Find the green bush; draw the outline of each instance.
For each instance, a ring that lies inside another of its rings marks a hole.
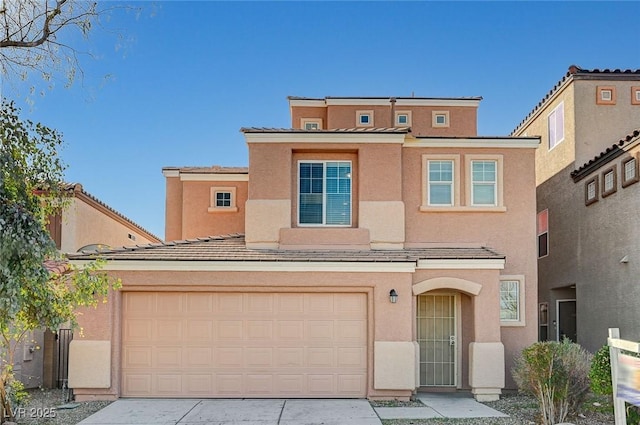
[[[591,389],[595,394],[606,395],[612,395],[612,387],[611,368],[609,347],[605,345],[598,350],[595,354],[592,361],[589,373],[590,385]]]
[[[592,355],[578,345],[566,339],[561,342],[539,342],[525,348],[516,362],[513,372],[514,379],[521,391],[529,393],[536,397],[539,405],[541,421],[544,425],[564,422],[568,415],[576,413],[578,408],[584,401],[589,389],[589,371]]]

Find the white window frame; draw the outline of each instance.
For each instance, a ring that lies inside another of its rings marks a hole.
[[[432,127],[438,127],[445,128],[450,126],[450,116],[449,111],[432,111]],[[438,123],[438,117],[444,117],[444,123]]]
[[[315,130],[313,129],[307,129],[307,124],[315,125],[317,126],[317,130],[319,130],[323,129],[323,120],[319,118],[301,118],[301,129],[306,130]]]
[[[349,163],[352,175],[353,171],[353,164],[351,160],[336,159],[328,160],[322,160],[303,159],[298,160],[297,173],[297,216],[296,220],[299,227],[351,227],[353,223],[353,178],[351,177],[350,197],[349,208],[349,224],[326,224],[326,218],[327,193],[326,188],[326,173],[327,169],[326,164],[332,162],[342,162]],[[300,168],[303,163],[319,163],[323,164],[323,182],[322,205],[322,223],[300,223],[300,218],[301,208],[300,203],[301,177]]]
[[[238,210],[236,198],[237,187],[222,187],[212,186],[210,189],[210,204],[208,208],[208,212],[213,213],[220,213],[237,212]],[[226,207],[222,206],[217,206],[217,193],[230,193],[230,206]]]
[[[621,185],[623,189],[624,188],[636,183],[640,180],[640,171],[638,167],[638,159],[635,155],[622,161],[622,181]],[[629,177],[627,172],[628,168],[628,164],[633,164],[633,175]]]
[[[507,210],[504,206],[503,186],[503,155],[465,155],[465,169],[466,173],[465,180],[467,205],[475,209],[482,209],[503,211]],[[486,204],[474,204],[473,199],[473,175],[472,164],[477,161],[494,161],[496,164],[495,194],[494,205]]]
[[[395,114],[395,125],[398,126],[411,126],[412,124],[412,112],[410,111],[396,111]],[[407,118],[407,122],[405,123],[400,123],[399,121],[399,117],[401,116],[406,116]]]
[[[590,179],[585,182],[585,205],[588,206],[598,201],[599,199],[598,187],[599,185],[599,176],[597,175]],[[590,196],[592,191],[594,196]],[[593,187],[593,191],[590,189]]]
[[[548,135],[548,149],[551,150],[560,144],[564,140],[565,130],[564,103],[563,100],[549,113],[547,117]],[[558,117],[560,112],[562,112],[562,136],[558,139]],[[551,133],[552,126],[553,130],[554,140],[552,140]]]
[[[631,104],[636,105],[640,105],[640,87],[636,86],[631,87],[631,89],[632,94],[631,95]]]
[[[596,100],[596,104],[601,105],[616,105],[616,86],[598,86],[596,89],[597,95]]]
[[[431,177],[431,167],[432,163],[450,163],[452,176],[450,181],[441,181],[441,180],[433,182],[429,180],[427,182],[427,204],[430,206],[443,206],[445,207],[454,205],[454,201],[455,191],[454,187],[455,177],[455,163],[451,160],[442,160],[429,159],[427,162],[427,170],[428,178]],[[450,190],[449,202],[445,203],[436,203],[432,202],[431,195],[431,188],[434,186],[448,186]]]
[[[517,282],[518,294],[517,306],[518,308],[518,319],[500,319],[501,326],[506,327],[522,327],[526,326],[525,306],[526,302],[525,297],[525,275],[500,275],[499,280],[499,303],[501,302],[502,282]],[[499,306],[500,314],[502,311],[501,305]]]
[[[604,198],[616,192],[617,190],[617,172],[616,165],[602,172],[602,191],[601,196]],[[607,184],[610,183],[610,186]]]
[[[460,155],[450,154],[424,154],[422,157],[422,201],[420,210],[424,212],[431,211],[450,211],[456,209],[460,210]],[[453,191],[452,196],[453,200],[451,205],[430,205],[429,198],[429,188],[430,184],[429,179],[429,161],[453,161]]]
[[[373,127],[374,125],[374,111],[372,110],[358,110],[360,111],[356,111],[356,126],[359,127]],[[361,119],[363,115],[364,116],[369,116],[368,122],[369,121],[368,123],[362,123]]]

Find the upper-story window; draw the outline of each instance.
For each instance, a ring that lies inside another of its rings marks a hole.
[[[428,186],[427,193],[428,205],[433,206],[452,206],[454,201],[454,160],[428,160]]]
[[[537,231],[538,253],[538,258],[546,257],[549,253],[549,212],[547,208],[537,214]]]
[[[617,175],[615,166],[605,171],[602,174],[603,185],[602,186],[602,198],[606,197],[616,192],[617,188]]]
[[[598,201],[598,176],[596,175],[585,183],[585,204],[588,205],[592,204]]]
[[[622,181],[622,186],[623,188],[628,186],[639,181],[640,179],[639,170],[637,165],[637,161],[635,157],[631,157],[622,161],[622,172],[623,176]]]
[[[631,104],[636,105],[640,105],[640,87],[636,86],[632,86],[631,89]]]
[[[351,168],[351,161],[309,161],[299,161],[299,192],[298,223],[302,226],[351,226]]]
[[[356,111],[356,120],[357,126],[366,127],[370,127],[374,125],[374,114],[372,110],[368,110],[366,111]]]
[[[301,121],[301,128],[305,130],[318,130],[322,129],[322,119],[316,118],[302,118]]]
[[[433,111],[432,114],[432,126],[435,127],[449,127],[449,111]]]
[[[398,126],[411,126],[411,111],[396,111],[395,114],[395,125]]]
[[[562,102],[548,115],[548,129],[549,145],[549,149],[552,149],[564,140],[564,103]]]
[[[471,205],[497,205],[497,161],[493,160],[471,160]]]
[[[207,211],[212,213],[221,212],[237,212],[238,210],[236,203],[236,187],[211,187],[210,192],[210,205]]]
[[[596,98],[596,104],[601,105],[616,105],[616,90],[615,86],[598,86],[596,92],[597,97]]]

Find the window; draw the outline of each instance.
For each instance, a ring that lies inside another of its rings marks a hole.
[[[500,320],[502,326],[525,326],[524,313],[524,275],[514,275],[512,276],[500,276]]]
[[[564,140],[564,103],[562,102],[548,115],[548,129],[549,145],[549,149],[552,149]]]
[[[395,114],[395,125],[400,126],[411,126],[411,111],[397,111]]]
[[[430,160],[428,163],[428,205],[433,206],[437,205],[442,206],[453,206],[453,201],[454,190],[453,183],[453,171],[454,164],[453,160]]]
[[[497,178],[496,161],[490,160],[477,160],[475,161],[471,161],[472,175],[471,180],[471,205],[497,205],[496,199],[497,187]]]
[[[503,202],[503,155],[488,155],[470,154],[465,156],[466,202],[468,208],[477,210],[501,212],[506,211]]]
[[[218,207],[230,207],[231,205],[231,193],[229,192],[216,192],[215,197],[216,195],[215,206]]]
[[[538,250],[538,258],[541,258],[547,256],[549,252],[548,225],[548,209],[545,209],[537,214],[537,228]]]
[[[213,213],[222,212],[237,212],[238,210],[236,203],[236,187],[211,187],[210,192],[210,205],[207,211]]]
[[[596,90],[597,95],[596,100],[597,105],[616,105],[616,93],[615,86],[598,86]]]
[[[431,211],[449,211],[460,207],[460,155],[448,154],[426,154],[422,156],[422,202],[419,210],[426,212]]]
[[[300,161],[299,166],[299,187],[298,224],[303,225],[351,226],[351,161]]]
[[[623,188],[635,183],[640,180],[639,170],[638,169],[636,157],[632,157],[627,159],[623,160],[622,165],[623,176],[622,183]]]
[[[636,86],[632,86],[634,87],[631,87],[631,104],[636,105],[640,105],[640,87]]]
[[[301,121],[301,128],[305,130],[318,130],[322,129],[322,119],[316,118],[311,119],[309,118],[302,118]]]
[[[585,205],[590,205],[598,201],[598,175],[589,180],[585,184]]]
[[[602,190],[602,198],[606,197],[616,192],[617,188],[617,176],[616,169],[617,168],[613,167],[604,171],[602,174],[603,185]]]
[[[449,127],[449,111],[433,111],[432,114],[432,126],[435,127]]]
[[[356,114],[357,121],[357,126],[362,126],[369,127],[373,126],[374,122],[373,121],[373,111],[357,111]]]

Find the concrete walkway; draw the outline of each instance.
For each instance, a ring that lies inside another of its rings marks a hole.
[[[418,398],[424,403],[426,407],[384,407],[372,408],[367,400],[357,399],[338,400],[334,399],[166,399],[120,399],[82,421],[80,425],[202,425],[206,424],[221,425],[335,425],[343,424],[364,425],[381,425],[381,419],[398,419],[494,417],[507,416],[475,401],[470,395],[450,394],[419,394]]]

